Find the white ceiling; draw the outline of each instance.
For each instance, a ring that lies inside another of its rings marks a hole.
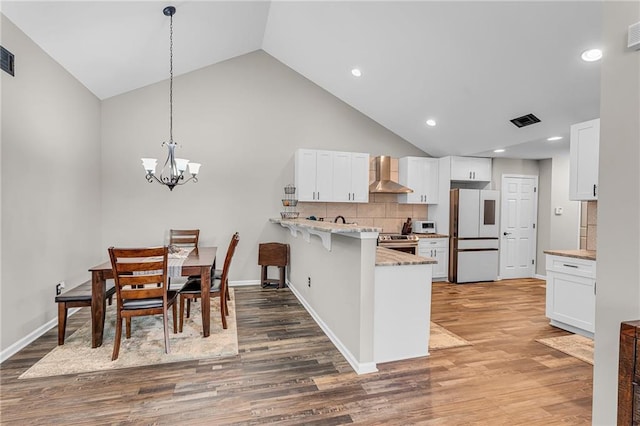
[[[520,158],[548,158],[556,152],[567,150],[570,124],[599,117],[600,62],[586,63],[579,58],[582,51],[600,45],[602,4],[597,1],[467,1],[340,1],[231,1],[126,1],[1,1],[2,12],[99,98],[103,99],[169,78],[168,48],[169,20],[161,10],[170,3],[178,8],[174,20],[174,68],[175,76],[259,49],[266,52],[368,116],[431,155],[477,155]],[[508,120],[530,113],[535,114],[542,122],[523,128],[517,128]],[[362,69],[362,77],[354,78],[349,71],[354,67]],[[565,136],[561,142],[548,143],[547,136]],[[425,126],[427,117],[437,119],[437,127]],[[506,153],[493,154],[495,148],[506,148]]]

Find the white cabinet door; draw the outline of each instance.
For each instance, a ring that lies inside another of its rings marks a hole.
[[[298,199],[301,201],[316,201],[315,197],[316,191],[316,160],[317,156],[315,150],[299,149],[301,150],[296,151],[295,160],[295,183]]]
[[[547,284],[546,289],[547,295],[546,316],[552,319],[578,328],[593,333],[595,330],[595,306],[594,283],[593,279],[567,274],[557,272],[547,271]]]
[[[597,119],[577,124],[571,126],[570,155],[570,200],[597,200],[598,171],[599,163],[599,147],[600,119]]]
[[[317,151],[316,174],[316,201],[333,201],[333,152],[329,151]]]
[[[591,337],[595,330],[596,262],[591,260],[578,259],[562,256],[546,255],[546,263],[547,267],[546,276],[546,316],[551,320],[551,324],[575,333],[580,333]]]
[[[351,178],[351,192],[352,190],[351,202],[366,203],[369,201],[369,179],[370,157],[368,153],[352,153],[351,160],[351,169],[352,173]]]
[[[439,194],[438,185],[439,165],[437,159],[424,157],[404,157],[399,160],[399,183],[412,189],[414,193],[402,194],[398,194],[398,202],[404,204],[437,204]]]
[[[369,154],[363,153],[339,152],[333,152],[333,201],[338,202],[359,202],[364,203],[368,202],[369,197]]]
[[[418,256],[435,258],[437,260],[437,264],[433,265],[433,278],[436,279],[447,278],[448,274],[448,256],[449,258],[448,249],[449,243],[447,238],[421,238],[419,241]]]
[[[325,151],[302,149],[296,150],[295,161],[295,169],[294,174],[298,200],[303,201],[327,201],[331,200],[333,188],[333,159],[331,151]]]
[[[351,180],[352,174],[351,153],[347,152],[333,152],[333,201],[340,202],[347,202],[351,201]]]
[[[491,158],[463,157],[453,156],[451,159],[451,181],[491,181]]]
[[[449,251],[447,247],[441,247],[434,249],[435,257],[438,262],[433,269],[433,279],[446,279],[448,276],[448,263]]]

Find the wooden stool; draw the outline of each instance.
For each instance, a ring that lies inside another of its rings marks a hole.
[[[273,243],[263,243],[259,244],[259,249],[258,264],[262,267],[261,274],[261,284],[263,288],[271,284],[278,284],[278,288],[285,288],[285,268],[288,264],[289,258],[289,244],[277,243],[271,242]],[[275,266],[279,268],[280,275],[279,279],[267,279],[267,270],[268,266]]]

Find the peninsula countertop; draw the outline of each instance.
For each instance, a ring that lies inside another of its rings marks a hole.
[[[305,228],[323,232],[336,233],[343,233],[378,232],[382,232],[382,228],[370,226],[366,226],[354,224],[344,224],[331,222],[301,219],[290,219],[272,218],[268,220],[273,223],[296,226],[300,228]]]
[[[596,261],[596,250],[544,250],[545,255],[546,254],[560,256],[575,258]]]
[[[419,256],[404,252],[383,247],[377,247],[376,252],[376,266],[395,266],[408,265],[431,264],[436,264],[437,260],[432,258]]]

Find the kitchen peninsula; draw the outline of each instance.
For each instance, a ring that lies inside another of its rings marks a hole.
[[[350,224],[341,224],[300,219],[270,219],[271,223],[278,224],[287,230],[282,241],[291,245],[288,286],[359,375],[376,371],[376,363],[428,355],[432,267],[436,260],[376,247],[380,228]]]

